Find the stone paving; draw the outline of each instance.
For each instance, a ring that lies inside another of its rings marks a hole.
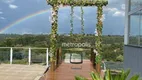
[[[13,65],[7,64],[0,64],[0,80],[38,80],[42,75],[43,77],[43,74],[46,69],[46,67],[41,65],[26,65],[12,64]]]

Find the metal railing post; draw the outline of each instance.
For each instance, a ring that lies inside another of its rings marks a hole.
[[[31,65],[31,48],[29,48],[29,65]]]
[[[13,50],[14,49],[10,48],[10,64],[12,64],[13,58]]]
[[[48,49],[47,47],[46,54],[46,66],[48,67],[49,66],[48,63]]]

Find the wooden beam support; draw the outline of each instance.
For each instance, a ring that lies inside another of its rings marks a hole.
[[[52,27],[51,32],[50,45],[51,45],[50,48],[50,57],[51,67],[51,71],[54,71],[55,69],[56,53],[57,45],[57,37],[58,23],[58,5],[56,4],[55,3],[52,7],[52,18],[51,23]]]
[[[70,5],[77,6],[95,6],[99,4],[103,4],[101,5],[105,6],[109,3],[108,2],[107,0],[46,0],[48,4],[52,6],[52,5],[56,4],[65,6],[64,5],[72,6]]]

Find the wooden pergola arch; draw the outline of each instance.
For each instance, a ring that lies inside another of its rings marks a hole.
[[[48,4],[52,6],[52,13],[51,17],[52,15],[51,24],[52,26],[51,31],[50,46],[50,54],[51,60],[50,60],[51,62],[55,60],[56,59],[55,55],[56,57],[57,42],[57,38],[58,22],[58,10],[60,5],[67,6],[83,6],[81,7],[86,6],[97,6],[97,24],[96,24],[98,36],[96,37],[95,46],[96,44],[96,49],[98,53],[102,53],[102,43],[101,45],[102,41],[102,32],[103,24],[102,20],[103,10],[103,6],[105,6],[109,3],[108,2],[107,0],[46,0]]]

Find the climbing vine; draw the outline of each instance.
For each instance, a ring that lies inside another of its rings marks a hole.
[[[51,59],[50,57],[51,61],[55,59],[56,52],[57,46],[57,36],[58,22],[57,24],[58,20],[58,4],[57,6],[56,4],[52,6],[52,15],[51,13],[52,17],[51,22],[52,27],[51,32],[50,45],[50,55]]]
[[[96,24],[98,36],[96,36],[96,42],[95,43],[96,49],[99,54],[98,56],[97,54],[97,59],[103,59],[101,58],[102,50],[102,32],[103,24],[101,18],[102,20],[103,10],[103,6],[99,4],[96,6],[98,7],[97,10],[97,22],[99,23]],[[100,63],[102,61],[100,60],[96,60],[100,62],[96,62],[96,63]]]
[[[72,4],[71,8],[71,12],[70,16],[71,16],[70,22],[71,26],[70,24],[71,27],[70,32],[70,36],[74,35],[73,34],[73,23],[74,15],[73,17],[74,12],[73,8],[74,10],[74,6]]]
[[[84,32],[84,13],[82,5],[81,8],[81,31],[82,35],[86,34]]]

